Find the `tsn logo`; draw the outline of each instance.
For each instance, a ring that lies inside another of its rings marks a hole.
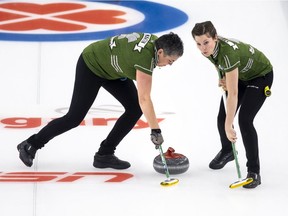
[[[3,182],[18,182],[22,183],[26,182],[31,183],[42,182],[69,183],[77,181],[86,177],[99,177],[99,176],[107,178],[108,179],[103,182],[110,182],[119,183],[127,180],[133,177],[133,175],[129,173],[115,172],[77,172],[73,173],[63,172],[10,172],[6,173],[4,172],[0,172],[0,183]]]
[[[47,118],[33,117],[28,117],[30,118],[24,117],[11,117],[9,118],[4,118],[0,119],[0,122],[3,128],[12,129],[25,129],[36,128],[44,125],[50,122],[54,118],[45,119]],[[81,122],[80,126],[107,126],[113,124],[119,118],[92,118],[90,119],[85,119]],[[147,128],[149,127],[148,123],[140,119],[139,119],[136,124],[135,123],[134,129],[138,129]],[[164,118],[157,118],[158,122],[160,122],[164,120]]]

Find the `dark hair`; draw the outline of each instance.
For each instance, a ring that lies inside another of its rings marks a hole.
[[[169,56],[174,55],[179,56],[179,57],[183,55],[184,49],[183,43],[179,36],[176,34],[172,32],[168,33],[170,34],[166,34],[161,36],[156,40],[155,41],[156,50],[163,49],[164,53],[164,54]]]
[[[213,38],[213,39],[216,38],[217,33],[216,29],[212,23],[211,21],[207,21],[200,23],[196,23],[191,33],[192,33],[192,36],[195,40],[195,36],[201,36],[207,34]]]

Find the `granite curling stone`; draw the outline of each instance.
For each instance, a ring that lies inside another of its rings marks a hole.
[[[171,147],[169,147],[167,151],[164,153],[164,157],[165,157],[169,174],[181,174],[185,172],[189,169],[189,160],[185,155],[177,153],[175,153],[175,150]],[[165,170],[164,165],[162,162],[160,154],[155,157],[153,162],[153,166],[156,172],[163,174],[165,174]]]

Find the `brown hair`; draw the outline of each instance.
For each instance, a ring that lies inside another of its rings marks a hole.
[[[213,39],[216,38],[217,32],[214,26],[211,21],[207,21],[200,23],[196,23],[191,33],[192,33],[192,36],[195,40],[195,36],[199,36],[207,34],[213,38]]]

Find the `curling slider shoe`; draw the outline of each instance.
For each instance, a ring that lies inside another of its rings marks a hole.
[[[166,180],[160,183],[160,185],[165,187],[174,185],[178,184],[179,180],[175,178],[169,178],[171,179],[166,179]]]
[[[245,179],[237,181],[233,183],[228,187],[232,189],[236,188],[249,184],[254,181],[253,180],[252,178],[245,178]]]

